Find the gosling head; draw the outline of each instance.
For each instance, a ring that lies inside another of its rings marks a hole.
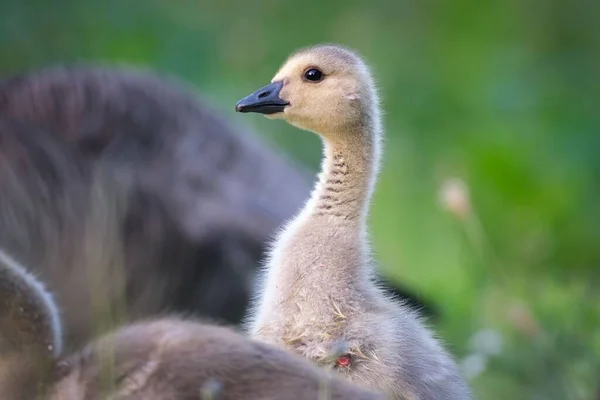
[[[261,113],[271,119],[282,119],[299,128],[315,132],[325,137],[363,129],[377,120],[377,98],[373,81],[368,68],[357,54],[341,47],[332,45],[319,45],[298,51],[288,58],[269,84],[239,101],[236,106],[236,111]]]

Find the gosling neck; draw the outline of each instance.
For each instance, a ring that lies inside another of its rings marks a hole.
[[[312,216],[316,218],[326,217],[326,218],[364,223],[368,215],[369,207],[377,174],[380,155],[379,150],[379,133],[372,129],[361,128],[354,131],[335,134],[322,135],[324,150],[324,158],[318,182],[308,205],[312,208]]]

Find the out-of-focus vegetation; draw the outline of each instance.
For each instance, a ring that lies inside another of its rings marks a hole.
[[[261,116],[235,115],[234,102],[268,81],[291,50],[318,42],[339,42],[360,51],[372,66],[380,87],[387,120],[385,159],[372,213],[373,250],[384,271],[440,304],[444,317],[436,328],[465,367],[479,399],[598,399],[600,382],[600,242],[600,3],[589,0],[557,1],[526,0],[482,1],[403,0],[397,1],[243,1],[3,0],[0,4],[0,71],[3,75],[45,65],[80,60],[131,63],[167,72],[189,80],[237,124],[249,124],[314,170],[321,155],[318,138]]]

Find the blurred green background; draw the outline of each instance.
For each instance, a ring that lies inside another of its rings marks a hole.
[[[479,399],[600,399],[600,290],[600,156],[600,1],[506,0],[497,2],[468,0],[331,1],[295,1],[87,0],[1,0],[0,5],[0,73],[4,75],[50,64],[87,60],[134,64],[177,75],[190,82],[206,97],[214,102],[235,124],[252,127],[306,166],[316,171],[321,153],[319,140],[312,135],[256,115],[238,115],[233,112],[235,101],[268,82],[288,53],[307,44],[337,42],[358,50],[370,63],[379,83],[386,117],[385,160],[373,207],[371,228],[376,256],[383,271],[439,304],[444,317],[436,324],[439,334],[462,363]],[[440,192],[454,186],[450,205]]]

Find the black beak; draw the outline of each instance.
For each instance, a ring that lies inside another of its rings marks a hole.
[[[266,114],[272,114],[282,112],[289,102],[283,100],[278,96],[283,86],[283,81],[277,81],[279,82],[274,82],[258,90],[246,97],[240,100],[236,105],[236,111],[245,113],[252,112]]]

